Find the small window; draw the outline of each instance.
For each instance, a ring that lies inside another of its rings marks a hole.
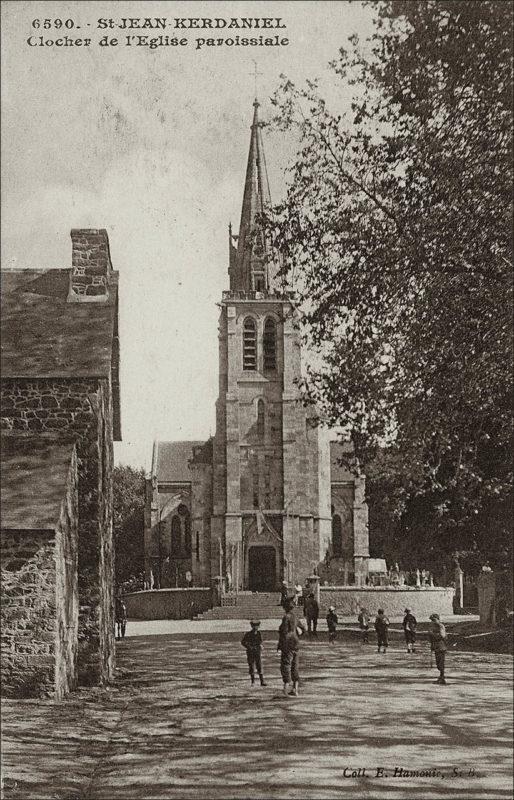
[[[341,558],[343,549],[342,534],[342,528],[341,517],[337,514],[333,516],[332,525],[332,549],[334,558]]]
[[[184,537],[185,551],[186,556],[190,556],[192,552],[192,538],[190,529],[188,524],[186,524],[186,528]]]
[[[171,555],[176,556],[180,554],[181,548],[181,527],[180,516],[174,515],[171,521],[171,538],[170,547]]]
[[[264,365],[264,371],[272,371],[276,370],[276,325],[274,319],[268,318],[265,323],[263,341]]]
[[[260,398],[257,403],[257,434],[260,439],[264,439],[265,433],[265,412],[264,401]]]
[[[257,370],[257,346],[256,323],[250,316],[244,321],[243,330],[243,370]]]
[[[200,561],[200,535],[198,531],[196,533],[196,549],[195,547],[196,553],[196,561]]]

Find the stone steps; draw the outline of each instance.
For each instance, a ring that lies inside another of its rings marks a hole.
[[[281,619],[284,613],[280,601],[280,594],[276,592],[264,592],[260,593],[250,592],[245,592],[224,596],[222,606],[216,606],[198,616],[200,620],[219,619],[249,619],[253,618],[264,619]]]
[[[197,616],[197,618],[202,620],[217,619],[249,619],[253,618],[264,619],[281,619],[284,613],[282,607],[278,605],[274,606],[254,606],[217,606]]]

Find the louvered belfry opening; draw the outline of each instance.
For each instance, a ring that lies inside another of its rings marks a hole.
[[[253,318],[249,317],[244,321],[243,332],[243,370],[257,370],[257,337],[256,324]]]

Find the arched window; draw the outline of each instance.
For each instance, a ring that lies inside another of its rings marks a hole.
[[[171,532],[170,553],[175,556],[179,555],[181,550],[181,527],[180,516],[174,515],[171,521]]]
[[[265,410],[264,401],[260,398],[257,403],[257,434],[260,439],[264,439],[265,433]]]
[[[250,317],[245,319],[243,327],[243,370],[257,370],[257,345],[256,322]]]
[[[263,342],[264,370],[267,371],[271,371],[276,370],[276,325],[274,319],[268,318],[265,323],[264,329]]]
[[[337,514],[333,516],[332,523],[332,549],[334,558],[341,558],[342,556],[343,545],[342,536],[342,528],[341,517]]]

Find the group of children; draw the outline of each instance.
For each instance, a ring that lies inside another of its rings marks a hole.
[[[279,641],[277,647],[281,652],[281,672],[286,694],[298,695],[298,647],[299,637],[306,631],[292,613],[293,601],[289,604],[284,604],[285,613],[279,631]],[[243,637],[241,643],[246,650],[251,684],[255,684],[255,673],[257,672],[262,686],[266,685],[262,669],[262,637],[259,630],[260,620],[250,620],[251,629]],[[431,625],[428,633],[432,652],[435,654],[436,664],[440,674],[436,682],[440,684],[446,684],[445,674],[446,632],[438,614],[433,613],[430,617]],[[383,609],[379,609],[374,622],[377,639],[378,652],[386,652],[388,645],[388,635],[389,621]],[[408,653],[415,653],[417,620],[409,607],[404,611],[403,628]],[[326,617],[329,643],[333,645],[337,636],[338,617],[334,606],[330,606]],[[369,643],[370,614],[362,607],[358,617],[363,643]],[[289,683],[292,683],[292,690],[288,691]],[[308,629],[311,633],[311,624]],[[313,632],[316,634],[316,625]]]
[[[377,639],[378,652],[386,652],[388,645],[388,635],[389,621],[383,609],[379,609],[374,623]],[[415,648],[417,621],[410,608],[406,608],[404,612],[403,627],[408,653],[415,653]],[[362,639],[363,643],[369,643],[369,633],[370,617],[366,609],[361,608],[358,618],[359,626],[362,632]]]

